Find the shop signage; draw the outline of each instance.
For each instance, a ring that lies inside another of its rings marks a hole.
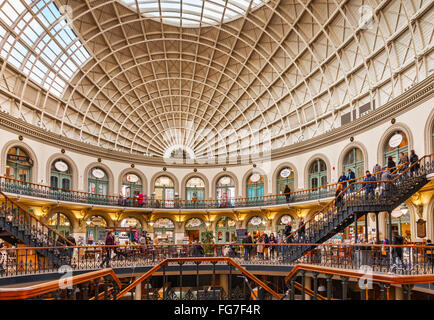
[[[250,179],[252,182],[256,182],[260,180],[261,178],[259,174],[256,173],[254,174],[250,177]]]
[[[28,156],[17,155],[11,154],[7,154],[7,160],[21,162],[27,162],[31,165],[33,165],[33,163],[32,159]]]
[[[390,138],[389,142],[389,146],[392,148],[398,147],[401,143],[403,139],[403,136],[401,134],[397,133]]]
[[[249,224],[256,226],[262,224],[260,223],[264,224],[265,224],[265,223],[264,219],[262,219],[259,217],[253,217],[249,222]]]
[[[287,224],[291,222],[292,220],[291,216],[287,215],[285,215],[281,217],[281,223],[286,225]]]
[[[64,172],[68,170],[68,166],[65,162],[61,161],[57,161],[54,165],[57,170],[61,172]]]
[[[133,183],[135,183],[139,181],[139,177],[134,174],[128,174],[126,177],[127,181]]]
[[[291,172],[291,170],[287,168],[285,169],[283,169],[280,174],[280,175],[282,178],[286,178],[290,176]]]
[[[231,181],[229,177],[224,177],[220,179],[220,183],[223,185],[229,185]]]
[[[97,178],[100,179],[104,178],[105,176],[105,174],[103,170],[99,169],[93,169],[92,171],[92,175]]]
[[[416,222],[417,228],[417,237],[421,238],[425,238],[426,236],[426,221],[422,219],[420,219]]]
[[[202,220],[201,220],[197,218],[193,218],[191,219],[187,222],[186,227],[198,227],[202,225],[203,224]]]

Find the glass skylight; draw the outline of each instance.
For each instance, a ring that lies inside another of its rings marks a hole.
[[[17,69],[55,95],[60,97],[68,82],[74,74],[91,56],[74,32],[67,20],[68,16],[62,14],[52,0],[5,0],[0,5],[0,38],[1,48],[0,55]]]
[[[137,6],[142,14],[160,19],[164,22],[185,26],[196,26],[200,24],[217,24],[244,14],[249,10],[249,6],[253,8],[266,1],[262,0],[175,0],[118,0],[121,2],[137,10]]]

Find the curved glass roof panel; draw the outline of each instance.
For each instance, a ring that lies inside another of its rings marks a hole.
[[[248,10],[257,6],[266,1],[258,0],[157,0],[118,0],[121,2],[139,11],[146,16],[154,17],[159,20],[168,23],[185,26],[195,26],[203,24],[218,24],[245,14]]]
[[[60,98],[68,82],[79,68],[91,57],[89,53],[71,27],[67,10],[59,9],[52,0],[5,0],[0,5],[0,36],[1,48],[0,55],[21,72],[50,92]]]

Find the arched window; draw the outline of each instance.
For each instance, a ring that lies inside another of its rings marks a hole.
[[[277,194],[279,194],[280,195],[285,193],[286,185],[290,188],[291,192],[294,192],[294,174],[293,170],[289,167],[284,167],[286,168],[281,169],[277,178]],[[283,200],[286,199],[286,196],[281,196],[279,200]]]
[[[70,220],[65,214],[61,213],[55,213],[48,221],[48,225],[53,229],[60,234],[65,237],[72,232],[72,224]]]
[[[261,234],[265,231],[266,225],[266,221],[265,219],[258,216],[255,216],[250,219],[249,220],[247,224],[247,231],[254,241],[256,241],[260,234],[261,232]]]
[[[189,242],[200,241],[202,240],[202,232],[206,231],[206,227],[202,219],[196,218],[190,218],[192,219],[187,220],[185,224],[185,236],[189,238],[188,239]]]
[[[25,151],[19,147],[13,147],[9,149],[7,154],[6,173],[6,177],[26,182],[30,182],[31,173],[31,169],[33,165],[33,161],[29,155]]]
[[[126,241],[133,242],[138,242],[142,232],[142,226],[139,220],[135,218],[131,217],[122,220],[120,225],[125,231],[120,232],[119,237],[121,244]]]
[[[107,173],[103,169],[98,167],[94,167],[89,171],[88,180],[88,192],[92,194],[103,195],[107,195],[108,193],[108,178]]]
[[[155,198],[157,202],[161,202],[161,206],[164,208],[170,208],[174,207],[174,183],[172,179],[170,177],[166,176],[160,176],[156,181],[154,186],[155,194]]]
[[[358,148],[354,148],[349,151],[346,154],[343,161],[343,169],[346,175],[347,175],[348,169],[351,169],[355,174],[356,178],[363,176],[364,176],[364,162],[363,155],[362,151]]]
[[[326,164],[323,160],[319,159],[316,159],[311,165],[309,169],[309,188],[311,189],[316,188],[327,185],[327,168]],[[315,195],[316,196],[322,193],[322,192],[326,192],[326,190],[316,189],[315,190],[311,190],[311,195]]]
[[[187,181],[185,189],[186,196],[186,200],[190,202],[186,202],[187,206],[195,206],[197,205],[197,201],[201,201],[205,200],[205,186],[204,182],[201,178],[197,177],[192,177]]]
[[[228,217],[221,217],[217,222],[216,229],[217,239],[217,243],[229,243],[236,242],[237,239],[236,234],[236,221]]]
[[[89,217],[86,221],[86,242],[89,244],[93,244],[97,243],[102,244],[106,241],[105,240],[107,233],[106,229],[107,225],[107,224],[106,220],[101,216],[96,215]]]
[[[258,173],[252,173],[249,177],[247,181],[247,195],[248,199],[247,200],[250,205],[259,204],[257,203],[263,202],[264,190],[264,176]]]
[[[66,192],[72,189],[72,171],[68,163],[60,159],[54,161],[51,165],[50,182],[50,186],[54,188],[63,189],[62,192]]]
[[[292,226],[294,222],[292,217],[289,215],[284,215],[280,217],[278,222],[276,226],[276,232],[278,232],[280,231],[282,234],[284,229],[287,224],[290,223]],[[295,230],[293,226],[292,230]]]
[[[175,227],[173,221],[167,218],[158,218],[153,225],[154,237],[154,239],[156,239],[158,243],[170,244],[174,244],[174,233]]]
[[[216,184],[216,197],[218,201],[218,206],[221,207],[233,207],[235,203],[233,202],[235,202],[234,197],[235,199],[235,183],[233,179],[229,176],[224,176],[220,177]]]
[[[121,195],[126,198],[135,198],[140,193],[142,193],[142,181],[140,177],[134,173],[128,173],[123,176],[122,180]]]
[[[399,160],[399,156],[402,151],[408,157],[408,139],[406,135],[403,131],[397,130],[389,136],[385,143],[384,148],[384,164],[387,165],[388,161],[388,157],[391,156],[394,162],[398,165]]]

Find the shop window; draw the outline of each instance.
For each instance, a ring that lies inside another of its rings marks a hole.
[[[31,172],[33,164],[33,160],[31,158],[22,148],[18,147],[13,147],[9,149],[7,154],[6,173],[6,177],[24,182],[30,182]]]
[[[131,199],[136,198],[139,193],[142,193],[143,188],[142,185],[142,181],[140,177],[134,173],[128,173],[123,176],[122,181],[122,186],[120,192],[121,195],[125,198],[129,198]]]
[[[60,191],[66,192],[70,191],[72,187],[72,171],[68,163],[60,159],[53,161],[51,166],[50,187],[58,189],[63,189]]]
[[[384,147],[384,164],[387,165],[389,155],[393,160],[398,165],[400,154],[403,153],[408,157],[408,139],[406,135],[403,131],[398,130],[391,134],[386,141]]]
[[[65,237],[72,232],[72,224],[70,220],[65,214],[61,213],[54,213],[48,221],[48,225],[53,229],[60,234]]]
[[[197,201],[201,201],[205,200],[205,186],[204,182],[201,178],[197,177],[192,177],[187,181],[185,189],[186,196],[186,200],[191,201],[186,203],[188,204],[186,205],[191,205],[193,206],[197,204]]]
[[[174,183],[172,179],[170,177],[166,176],[160,176],[156,181],[154,187],[155,197],[156,201],[159,201],[156,203],[161,203],[162,206],[166,208],[174,207]]]
[[[348,169],[351,169],[355,174],[356,178],[364,176],[364,162],[363,155],[362,151],[358,148],[354,148],[349,151],[346,154],[343,161],[343,169],[345,173],[345,175],[348,175]]]
[[[107,228],[107,223],[105,219],[101,216],[94,215],[96,216],[94,216],[89,217],[86,221],[86,242],[89,244],[103,244],[105,243],[105,239],[107,235],[106,226]]]
[[[173,244],[175,243],[174,238],[174,233],[175,227],[173,221],[167,218],[158,218],[153,225],[154,236],[154,240],[157,243],[169,244]]]
[[[236,221],[228,217],[221,217],[217,222],[216,229],[217,239],[217,243],[230,243],[235,242],[237,241],[236,230]]]
[[[106,172],[102,168],[96,167],[92,168],[89,172],[88,179],[88,192],[92,194],[103,195],[107,195],[108,193],[108,177]]]
[[[221,207],[233,207],[235,203],[235,183],[233,179],[229,176],[221,176],[217,182],[216,187],[216,197],[218,202],[218,206]]]

